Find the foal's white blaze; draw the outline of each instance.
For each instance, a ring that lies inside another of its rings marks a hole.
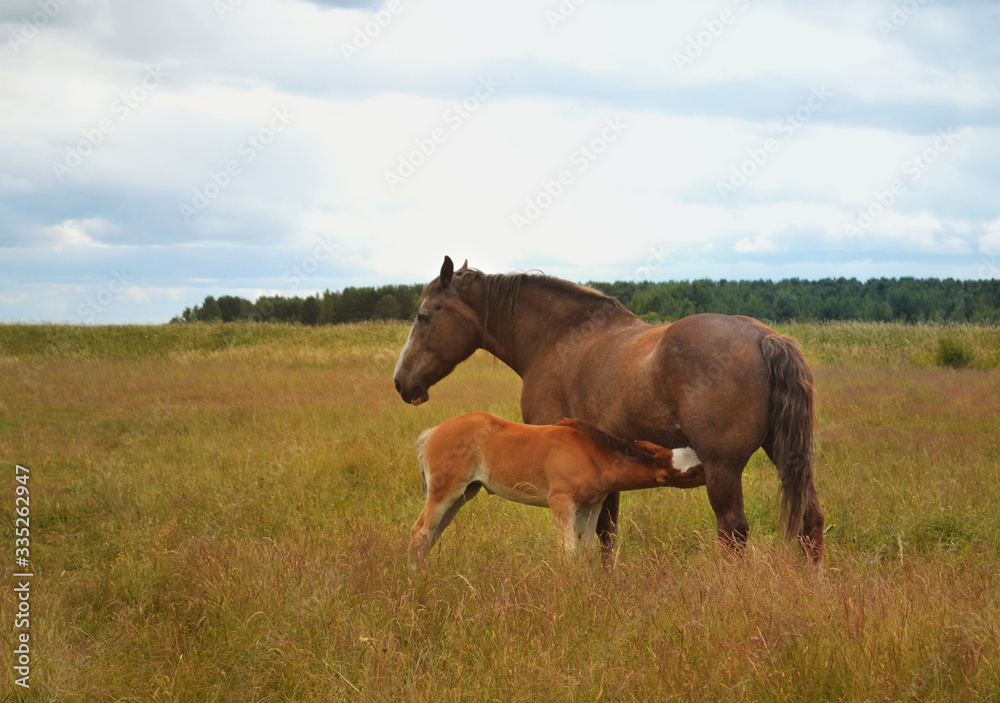
[[[686,447],[684,448],[677,448],[672,450],[672,464],[674,469],[685,473],[698,466],[702,463],[693,449]]]

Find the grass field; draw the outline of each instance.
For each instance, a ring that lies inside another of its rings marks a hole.
[[[0,327],[0,493],[3,497],[0,690],[18,699],[45,701],[643,701],[1000,700],[1000,328],[845,324],[789,326],[815,368],[819,402],[817,485],[829,524],[826,572],[818,574],[778,538],[777,483],[773,466],[758,452],[743,476],[752,535],[746,559],[730,560],[716,547],[714,518],[703,489],[638,491],[623,496],[619,566],[605,574],[595,553],[573,562],[559,554],[549,512],[481,496],[461,512],[422,572],[411,578],[406,565],[406,539],[422,504],[414,441],[422,429],[465,411],[487,411],[519,420],[519,378],[481,351],[431,391],[431,402],[418,408],[404,405],[392,389],[392,369],[407,328],[396,323],[326,328],[220,325],[94,328],[13,325]],[[31,469],[31,690],[13,686],[15,462]],[[974,352],[973,369],[953,370],[934,366],[934,344],[946,333]]]

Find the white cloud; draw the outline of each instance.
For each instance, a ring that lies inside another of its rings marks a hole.
[[[341,46],[373,17],[368,11],[275,0],[243,3],[221,20],[208,2],[154,0],[138,5],[80,0],[66,5],[54,22],[0,64],[0,198],[4,277],[29,275],[40,287],[26,305],[73,313],[74,285],[87,285],[124,266],[141,277],[109,314],[176,307],[196,293],[285,290],[288,270],[310,257],[319,241],[334,241],[337,253],[300,284],[306,288],[428,279],[446,253],[488,271],[538,267],[580,280],[630,274],[655,250],[698,261],[678,272],[661,262],[655,275],[764,276],[850,269],[850,263],[815,263],[831,250],[856,256],[858,275],[906,265],[954,276],[980,254],[1000,252],[996,189],[1000,175],[991,157],[1000,138],[992,112],[1000,94],[1000,72],[975,14],[964,8],[925,7],[895,35],[883,40],[875,27],[886,8],[858,1],[806,7],[783,2],[586,2],[554,29],[544,13],[559,4],[522,1],[479,7],[464,2],[408,3],[360,54],[345,62]],[[844,228],[943,127],[963,127],[958,143],[857,240],[846,240]],[[736,193],[722,200],[716,188],[768,138],[781,145]],[[776,124],[820,85],[833,96],[786,140]],[[57,180],[52,165],[107,119],[113,127],[72,172]],[[689,66],[678,72],[673,56],[725,11],[734,17]],[[114,106],[154,65],[168,77],[123,118]],[[178,208],[206,191],[232,161],[239,167],[188,226]],[[274,109],[286,109],[295,119],[249,159],[242,147],[268,126]],[[609,118],[626,126],[583,170],[578,151],[600,138]],[[455,106],[491,76],[499,85],[464,118]],[[399,172],[400,160],[421,161],[392,189],[385,175]],[[520,232],[511,220],[531,203],[540,211]],[[0,316],[14,316],[11,292],[0,291]],[[410,158],[439,129],[432,153]],[[551,191],[564,170],[571,180]]]
[[[742,253],[754,253],[772,251],[776,248],[773,241],[765,235],[758,235],[751,239],[746,237],[736,240],[734,247],[734,251]]]
[[[92,235],[99,235],[116,232],[118,227],[113,223],[103,218],[90,218],[81,220],[70,219],[44,229],[43,233],[49,240],[49,244],[55,252],[67,249],[106,247],[109,246],[94,239]]]
[[[9,193],[19,193],[21,194],[31,192],[34,188],[31,180],[5,173],[0,173],[0,193],[6,192]]]
[[[1000,255],[1000,218],[989,223],[986,227],[985,233],[978,238],[979,250],[981,253],[989,255]]]

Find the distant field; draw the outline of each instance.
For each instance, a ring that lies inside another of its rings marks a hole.
[[[826,571],[817,575],[778,538],[777,483],[773,466],[758,453],[743,476],[752,535],[747,558],[731,562],[716,549],[714,517],[703,489],[638,491],[623,496],[619,567],[607,575],[593,554],[576,564],[561,557],[548,512],[481,496],[459,514],[423,573],[411,578],[406,566],[406,539],[422,504],[414,443],[420,430],[459,413],[484,410],[518,420],[520,380],[502,364],[480,352],[432,390],[428,405],[405,406],[392,389],[392,368],[407,331],[401,323],[313,328],[222,324],[133,327],[0,326],[0,476],[3,542],[0,686],[13,691],[12,650],[15,462],[31,468],[32,630],[31,691],[21,699],[45,701],[369,701],[418,700],[518,701],[771,700],[1000,700],[1000,327],[836,323],[781,327],[799,339],[817,374],[819,406],[817,485],[829,524]],[[934,349],[944,335],[972,353],[971,369],[936,367]]]

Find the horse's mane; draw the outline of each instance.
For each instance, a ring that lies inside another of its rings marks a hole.
[[[557,426],[569,427],[583,432],[603,446],[622,455],[638,459],[651,465],[654,463],[654,454],[640,448],[634,443],[608,434],[581,420],[566,418],[556,423]]]
[[[633,314],[617,299],[598,290],[540,272],[530,273],[485,274],[477,269],[469,269],[466,273],[470,280],[483,280],[486,304],[502,311],[516,311],[517,301],[522,284],[536,285],[545,289],[569,295],[570,297],[589,299],[596,303],[610,305],[629,315]]]
[[[542,273],[523,273],[487,274],[477,269],[468,269],[461,272],[463,276],[463,284],[481,280],[483,286],[484,306],[484,326],[488,325],[490,317],[497,319],[499,329],[503,335],[509,327],[506,323],[517,314],[519,294],[523,286],[537,286],[579,300],[585,300],[599,306],[608,306],[633,318],[634,314],[617,299],[592,288]]]

